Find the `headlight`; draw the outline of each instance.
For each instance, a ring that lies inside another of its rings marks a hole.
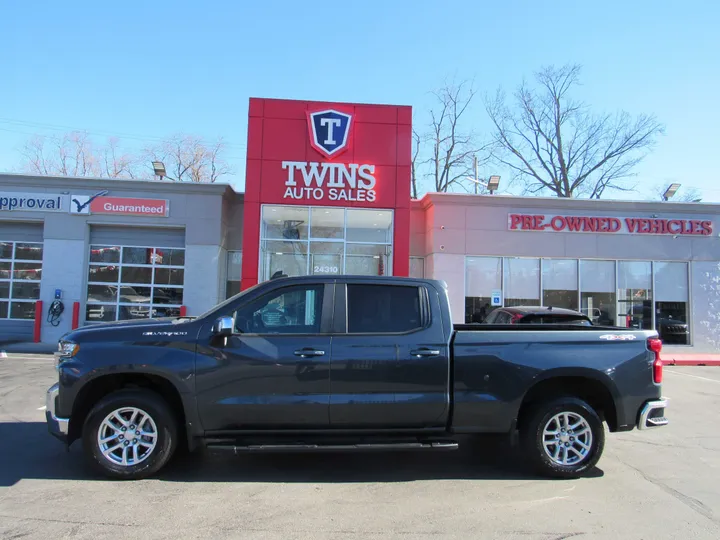
[[[64,359],[73,357],[79,352],[80,346],[73,342],[60,340],[58,346],[58,352],[60,357]]]

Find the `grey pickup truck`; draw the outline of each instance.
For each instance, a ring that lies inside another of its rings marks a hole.
[[[47,392],[47,420],[50,432],[68,445],[81,438],[88,461],[113,478],[134,479],[157,473],[180,446],[237,452],[423,450],[454,450],[460,434],[517,433],[527,460],[546,476],[578,477],[596,465],[603,451],[606,430],[618,432],[664,426],[667,401],[662,396],[661,343],[656,332],[603,327],[553,324],[497,325],[453,325],[445,283],[438,281],[391,277],[311,276],[270,280],[245,291],[196,318],[148,319],[91,325],[68,333],[60,340],[57,367],[60,379]]]

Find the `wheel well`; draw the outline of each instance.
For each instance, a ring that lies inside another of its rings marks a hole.
[[[535,404],[555,398],[565,396],[574,397],[584,400],[595,410],[602,420],[606,421],[611,432],[617,429],[617,415],[614,401],[608,388],[601,382],[590,378],[579,376],[563,376],[540,381],[527,392],[522,402],[518,415],[517,425],[520,429],[524,422],[528,420]]]
[[[69,433],[69,438],[71,442],[81,437],[84,422],[91,409],[101,399],[112,392],[123,389],[141,388],[153,391],[162,397],[168,404],[175,415],[178,423],[179,441],[186,441],[185,430],[186,425],[184,407],[179,393],[173,384],[165,378],[149,374],[113,374],[99,377],[88,382],[79,392],[74,404],[70,420]]]

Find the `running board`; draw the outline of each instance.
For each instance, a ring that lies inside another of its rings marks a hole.
[[[353,451],[357,452],[390,451],[428,450],[443,451],[456,450],[459,444],[454,441],[437,441],[435,442],[417,442],[383,443],[339,444],[270,444],[248,445],[216,444],[207,445],[208,450],[232,451],[236,454],[255,453],[314,452],[334,452]]]

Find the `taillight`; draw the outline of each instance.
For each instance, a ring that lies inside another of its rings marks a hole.
[[[661,384],[663,376],[663,367],[661,358],[660,354],[662,349],[662,341],[657,338],[652,338],[648,340],[648,349],[655,353],[655,359],[653,363],[653,379],[656,384]]]

